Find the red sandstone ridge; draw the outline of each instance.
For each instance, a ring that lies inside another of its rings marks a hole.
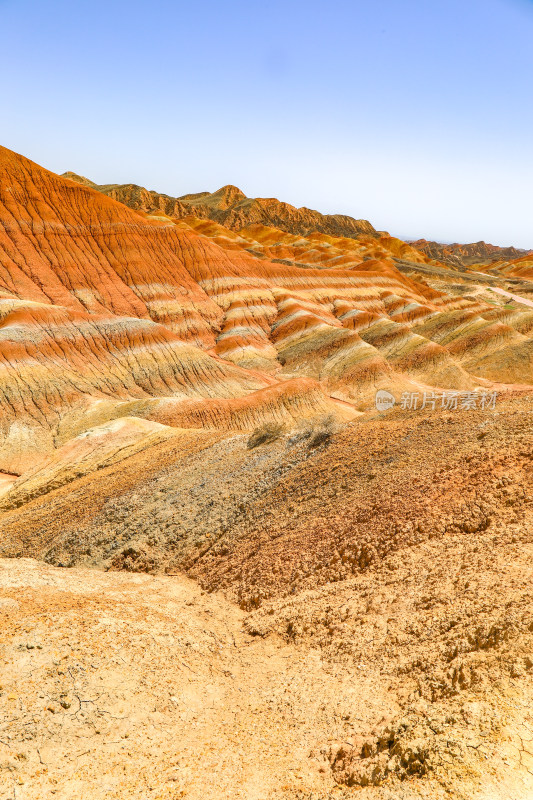
[[[108,313],[156,321],[195,342],[213,343],[212,327],[219,315],[219,310],[191,278],[185,263],[195,257],[195,237],[185,233],[178,235],[88,188],[65,180],[4,148],[0,148],[0,241],[1,247],[0,286],[14,296],[35,302],[56,304],[77,312]],[[202,258],[207,258],[209,245],[201,244]],[[216,251],[210,256],[216,260],[220,253]]]
[[[169,218],[193,220],[196,225],[202,220],[210,220],[249,239],[254,237],[252,232],[262,227],[291,235],[315,238],[321,235],[358,241],[358,249],[368,258],[376,258],[376,251],[385,251],[387,256],[442,265],[460,269],[474,265],[489,265],[517,260],[533,252],[510,247],[499,247],[482,241],[469,244],[445,244],[423,239],[406,242],[378,231],[367,221],[343,215],[325,215],[307,208],[297,208],[274,198],[248,198],[237,186],[227,185],[212,193],[202,192],[173,197],[132,184],[108,184],[98,185],[84,177],[72,172],[67,172],[62,176],[100,191],[134,209],[153,216],[162,214]],[[256,251],[258,243],[249,241],[249,245]],[[300,256],[300,262],[309,263],[308,258]],[[275,258],[287,258],[282,254],[276,253]],[[314,253],[310,263],[317,262]]]
[[[305,236],[260,224],[251,224],[235,232],[211,220],[188,215],[182,218],[173,218],[174,222],[181,227],[194,230],[210,238],[226,250],[244,250],[259,258],[268,258],[275,262],[297,267],[313,266],[340,269],[360,269],[379,262],[399,258],[416,263],[431,263],[430,259],[403,241],[387,235],[371,235],[361,234],[357,238],[334,236],[323,233],[311,232]]]
[[[533,279],[533,252],[514,259],[508,262],[498,264],[498,270],[503,274],[510,277],[524,279],[529,281]]]
[[[261,224],[277,228],[290,233],[306,235],[315,231],[331,235],[357,238],[360,234],[377,237],[377,232],[368,221],[355,219],[345,215],[325,215],[307,208],[298,208],[274,198],[249,198],[235,186],[227,185],[212,193],[206,192],[185,195],[175,198],[149,190],[134,184],[112,184],[98,185],[72,172],[66,172],[63,176],[93,188],[135,209],[151,214],[163,213],[167,216],[180,218],[191,214],[201,219],[210,219],[236,231],[249,225]]]
[[[531,258],[524,257],[484,271],[452,269],[383,232],[296,232],[310,222],[304,211],[273,201],[249,201],[234,187],[169,201],[168,214],[153,205],[153,193],[131,185],[129,196],[58,176],[7,150],[0,149],[0,643],[0,796],[54,800],[153,797],[222,798],[366,798],[514,800],[533,796],[531,534],[533,528],[531,395],[533,388],[533,310],[523,300],[532,287]],[[375,407],[378,388],[396,395],[394,408]],[[499,395],[493,405],[480,403],[479,392]],[[241,219],[256,212],[264,216],[237,229]],[[453,391],[457,404],[438,402]]]
[[[202,290],[189,271],[194,261],[212,263],[228,260],[223,250],[191,232],[168,229],[89,188],[65,180],[6,149],[0,148],[0,386],[1,470],[17,472],[53,445],[54,427],[70,408],[105,398],[116,400],[158,396],[195,397],[235,396],[267,386],[270,381],[209,356],[204,349],[214,347],[222,316],[219,306]]]
[[[499,247],[482,241],[469,244],[445,244],[421,239],[410,242],[411,246],[425,254],[431,258],[456,267],[466,267],[475,264],[488,265],[502,261],[506,262],[514,260],[533,252],[510,247]]]
[[[476,294],[479,275],[469,291],[450,291],[448,283],[458,277],[401,241],[372,231],[353,237],[314,232],[305,236],[256,222],[236,231],[210,219],[189,215],[181,219],[130,208],[83,179],[75,181],[58,176],[3,147],[0,151],[0,425],[4,435],[0,447],[0,471],[19,474],[56,447],[60,429],[62,442],[88,428],[128,414],[196,429],[199,419],[225,430],[259,424],[261,419],[294,419],[326,410],[344,419],[346,402],[354,413],[369,408],[378,387],[401,391],[434,388],[464,390],[494,382],[533,384],[532,314],[524,309],[502,314]],[[233,215],[237,209],[270,208],[277,224],[307,225],[305,212],[274,201],[249,201],[233,186],[216,192],[181,198],[192,208]],[[164,411],[160,404],[165,397],[171,403]],[[226,398],[219,408],[212,399]]]

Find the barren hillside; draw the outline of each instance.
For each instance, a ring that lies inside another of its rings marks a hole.
[[[530,256],[507,252],[485,272],[479,263],[453,262],[375,230],[370,223],[246,197],[235,187],[173,199],[135,186],[98,186],[71,173],[62,177],[0,147],[0,705],[0,786],[3,798],[227,798],[321,800],[328,798],[521,800],[533,796],[531,537],[533,526],[533,291]],[[378,390],[389,404],[375,405]]]

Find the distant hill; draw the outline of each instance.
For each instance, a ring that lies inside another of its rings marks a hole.
[[[474,264],[490,264],[496,262],[516,260],[522,256],[533,253],[533,251],[521,250],[514,247],[500,247],[481,241],[469,244],[444,244],[423,239],[410,241],[411,246],[419,250],[431,258],[452,266],[461,267],[470,266]]]
[[[355,238],[361,234],[373,236],[379,235],[370,222],[345,215],[325,215],[305,207],[299,208],[273,198],[249,198],[237,187],[230,185],[224,186],[212,193],[204,192],[173,197],[132,184],[110,184],[98,185],[84,177],[68,171],[61,176],[91,187],[134,209],[154,214],[158,212],[170,217],[183,217],[191,214],[202,219],[211,219],[236,232],[250,224],[261,224],[295,234],[305,235],[315,232],[341,237]]]

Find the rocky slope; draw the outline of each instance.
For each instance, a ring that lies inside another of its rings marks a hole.
[[[352,800],[527,799],[533,790],[533,685],[531,577],[532,459],[531,396],[510,396],[490,412],[397,414],[356,421],[313,446],[303,432],[248,450],[246,437],[184,433],[130,453],[31,499],[20,495],[3,528],[3,541],[18,541],[19,553],[44,557],[64,569],[25,559],[0,561],[1,670],[0,787],[9,796],[71,799],[82,791],[90,799],[160,796],[301,800]],[[209,593],[174,572],[181,569],[196,577]],[[86,568],[107,565],[107,573]],[[123,443],[134,440],[123,428]]]
[[[461,267],[467,267],[475,264],[489,266],[499,262],[512,261],[533,252],[510,247],[499,247],[482,241],[469,244],[445,244],[422,239],[410,242],[411,246],[433,259],[452,266]]]
[[[528,254],[512,260],[507,263],[499,264],[497,269],[500,273],[509,277],[529,281],[529,285],[525,288],[530,294],[533,290],[531,283],[533,280],[533,254]]]
[[[431,387],[465,390],[497,383],[533,383],[530,311],[496,313],[493,302],[479,296],[474,282],[459,292],[452,290],[453,274],[424,260],[397,239],[364,235],[357,239],[312,233],[305,237],[263,225],[250,225],[237,233],[210,220],[168,218],[135,211],[89,186],[57,176],[4,148],[0,152],[0,353],[2,361],[0,471],[16,476],[37,465],[63,441],[61,429],[79,433],[130,412],[132,402],[147,401],[143,416],[188,425],[211,418],[215,427],[256,424],[283,415],[301,391],[306,415],[316,416],[326,407],[343,417],[342,403],[350,403],[356,412],[369,407],[378,388],[418,391]],[[243,397],[251,393],[258,412],[240,413]],[[236,197],[222,194],[211,204],[232,208]],[[223,414],[206,404],[216,398],[227,399]],[[277,387],[265,404],[262,390]],[[170,401],[169,411],[161,412],[161,399]]]
[[[210,219],[236,231],[251,224],[261,224],[303,235],[313,232],[319,232],[335,236],[356,237],[360,234],[378,235],[372,225],[367,220],[357,220],[345,215],[325,215],[307,208],[297,208],[274,198],[249,198],[235,186],[227,185],[212,193],[206,192],[185,195],[175,198],[149,190],[134,184],[115,184],[97,185],[88,179],[67,171],[63,176],[95,189],[135,209],[150,214],[161,214],[178,218],[190,215],[203,219]]]
[[[325,215],[307,208],[297,208],[273,198],[248,198],[237,186],[227,185],[212,193],[204,192],[173,197],[133,184],[98,184],[73,172],[66,172],[62,176],[97,190],[130,207],[151,216],[162,215],[173,219],[195,218],[194,222],[210,220],[249,239],[254,236],[254,232],[266,227],[266,235],[272,240],[272,231],[292,234],[301,247],[301,237],[312,237],[313,242],[324,242],[329,237],[359,240],[359,250],[369,249],[363,254],[372,258],[372,248],[384,249],[391,255],[416,261],[429,261],[459,269],[474,265],[489,266],[516,260],[533,253],[513,247],[500,247],[482,241],[468,244],[446,244],[422,239],[404,242],[377,230],[366,220],[357,220],[345,215]],[[300,260],[306,263],[316,263],[317,258],[313,252],[310,262],[304,255]],[[255,251],[258,242],[254,240],[252,245]],[[343,248],[351,249],[350,243],[346,243]],[[280,242],[276,238],[273,242],[279,247]],[[227,238],[227,229],[221,235]]]
[[[233,187],[174,200],[136,187],[96,187],[85,179],[61,177],[8,150],[0,149],[0,558],[0,640],[0,794],[19,799],[52,798],[240,797],[254,800],[402,799],[525,800],[533,793],[532,644],[530,581],[532,510],[533,315],[529,256],[499,263],[493,274],[446,266],[409,245],[348,218],[329,218],[273,201],[251,201]],[[375,409],[376,390],[393,393],[395,407]]]

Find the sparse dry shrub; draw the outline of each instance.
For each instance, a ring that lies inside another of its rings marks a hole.
[[[269,443],[281,438],[284,432],[284,426],[278,422],[267,422],[254,430],[250,436],[247,443],[247,448],[252,449],[263,444]]]
[[[318,420],[309,438],[309,448],[315,448],[322,444],[329,443],[335,431],[335,418],[330,414]]]
[[[289,440],[291,444],[296,444],[307,440],[308,448],[315,448],[322,444],[330,441],[336,429],[335,417],[331,414],[319,418],[315,418],[301,421],[298,427]]]

